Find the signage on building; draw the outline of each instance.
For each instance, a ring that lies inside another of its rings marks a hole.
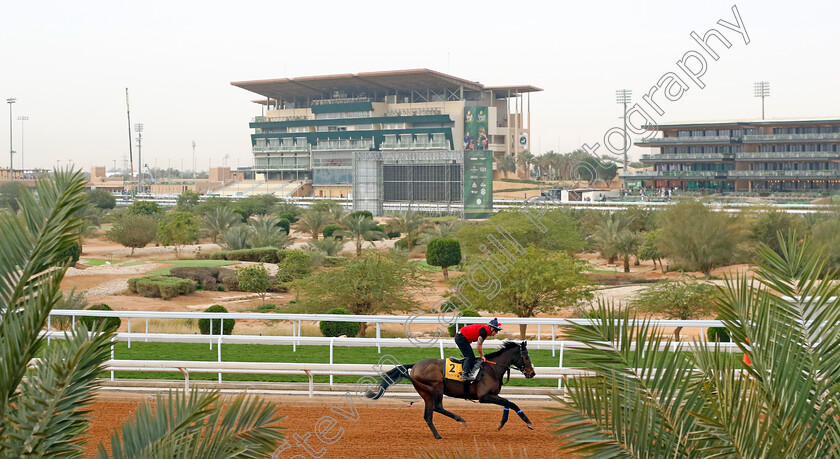
[[[528,148],[528,135],[527,133],[523,133],[519,135],[519,137],[518,142],[520,151],[521,150],[527,150]]]
[[[464,129],[463,150],[487,150],[489,142],[488,138],[489,122],[488,112],[489,108],[485,106],[478,106],[474,107],[466,107],[464,114]]]
[[[492,166],[493,156],[492,151],[464,150],[464,215],[465,219],[489,218],[493,212],[493,175]]]

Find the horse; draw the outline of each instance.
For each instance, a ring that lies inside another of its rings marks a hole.
[[[400,365],[389,371],[380,379],[378,392],[366,391],[365,397],[376,400],[381,397],[389,387],[404,378],[410,379],[415,389],[425,402],[424,419],[436,439],[442,439],[433,424],[433,413],[438,412],[459,422],[466,427],[466,421],[460,416],[444,409],[442,401],[444,395],[451,397],[471,400],[504,406],[502,418],[497,430],[501,429],[508,420],[509,410],[513,409],[526,424],[528,428],[533,430],[534,426],[525,414],[515,403],[499,396],[505,374],[513,367],[522,372],[526,378],[533,378],[536,374],[530,360],[525,341],[521,343],[506,341],[499,350],[485,356],[486,361],[482,362],[480,379],[476,382],[472,383],[444,379],[444,366],[447,359],[426,359],[410,365]]]

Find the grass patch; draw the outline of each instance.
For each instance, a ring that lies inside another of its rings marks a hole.
[[[616,269],[617,270],[606,270],[596,269],[592,269],[587,272],[594,273],[611,274],[620,272]]]
[[[234,264],[237,262],[222,260],[174,260],[172,261],[166,261],[161,263],[167,263],[168,266],[150,272],[149,274],[165,275],[169,275],[172,268],[181,267],[219,267]]]
[[[90,266],[99,266],[107,264],[110,260],[95,258],[90,258],[86,259],[83,259],[83,263]],[[111,261],[111,264],[114,265],[122,263],[122,261]]]
[[[133,266],[145,264],[144,263],[143,261],[130,261],[132,262],[128,262],[121,265],[124,267]]]
[[[408,260],[412,263],[416,265],[415,268],[422,271],[439,271],[442,269],[439,267],[428,265],[425,259],[415,259],[413,260]]]

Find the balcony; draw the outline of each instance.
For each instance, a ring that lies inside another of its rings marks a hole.
[[[783,134],[761,135],[747,135],[743,136],[743,143],[786,143],[807,141],[816,142],[840,142],[840,133],[818,133],[816,134]]]
[[[408,142],[383,142],[380,146],[380,150],[415,150],[419,149],[450,150],[449,141],[430,141],[423,143],[415,140]]]
[[[254,146],[252,150],[255,153],[283,152],[304,152],[309,151],[309,143],[303,144],[294,144],[288,145],[284,144],[278,145],[270,145]]]
[[[674,137],[652,138],[644,138],[635,140],[635,145],[640,146],[654,146],[677,145],[690,145],[713,144],[728,144],[741,142],[739,137],[721,136],[699,136],[697,137]]]
[[[800,179],[809,178],[840,178],[840,170],[737,170],[733,171],[729,171],[729,176],[732,178],[776,177],[780,177]]]
[[[375,147],[375,143],[372,137],[371,139],[319,139],[313,150],[369,150]]]
[[[255,116],[251,121],[257,123],[270,122],[298,121],[301,120],[311,120],[315,119],[314,116],[308,115],[297,115],[293,116],[278,117],[260,116]]]
[[[672,177],[677,178],[725,178],[727,171],[693,171],[689,170],[687,171],[635,171],[627,173],[620,173],[620,177],[629,179],[652,178],[668,178]]]
[[[764,160],[811,160],[834,159],[840,159],[840,152],[816,151],[799,151],[795,152],[760,152],[738,153],[735,159],[749,161]]]
[[[734,160],[734,154],[730,153],[706,153],[702,154],[682,153],[678,153],[674,154],[645,154],[641,155],[641,162],[661,162],[665,161],[680,162],[709,161],[730,161]]]
[[[296,164],[294,165],[255,165],[253,169],[257,171],[270,170],[308,170],[312,168],[307,164]]]

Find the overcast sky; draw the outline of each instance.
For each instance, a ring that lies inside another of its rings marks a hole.
[[[840,36],[840,2],[722,1],[463,2],[433,0],[421,2],[223,2],[111,2],[16,2],[5,5],[0,37],[3,64],[0,73],[0,98],[17,97],[13,115],[14,150],[24,150],[25,166],[53,167],[71,160],[78,166],[121,164],[129,152],[124,88],[130,89],[131,123],[143,123],[143,157],[149,166],[189,168],[194,139],[200,169],[220,165],[227,154],[232,167],[252,165],[248,121],[261,111],[253,94],[230,85],[231,81],[416,68],[428,68],[489,85],[532,84],[545,90],[531,95],[532,151],[570,151],[585,143],[602,142],[605,131],[621,123],[615,89],[630,88],[636,102],[669,71],[679,74],[690,86],[679,101],[660,103],[665,115],[655,117],[658,122],[761,117],[760,100],[753,98],[753,81],[770,80],[771,92],[766,108],[768,118],[840,116],[838,91],[830,89],[840,74],[836,51]],[[689,35],[692,30],[703,36],[709,28],[718,29],[733,45],[728,49],[713,41],[720,60],[709,59],[701,90],[676,65],[687,51],[702,49]],[[0,166],[8,167],[8,107],[0,126]],[[721,19],[735,24],[731,6],[736,4],[750,40],[716,23]],[[20,115],[27,115],[22,145]],[[632,148],[631,157],[644,149]]]

